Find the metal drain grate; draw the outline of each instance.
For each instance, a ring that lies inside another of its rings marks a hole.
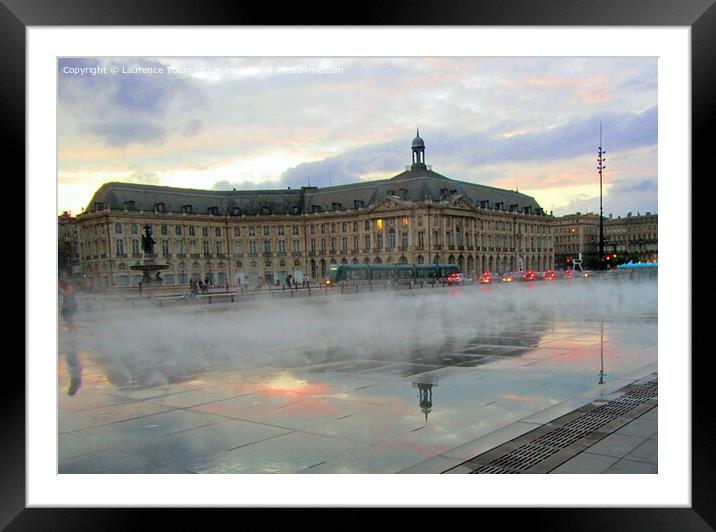
[[[520,473],[526,471],[579,441],[630,411],[658,395],[658,380],[653,380],[641,385],[635,386],[623,395],[584,414],[560,427],[555,428],[531,441],[509,451],[485,464],[476,464],[471,461],[462,464],[467,465],[472,464],[474,474],[493,474]]]
[[[516,474],[517,472],[499,467],[483,465],[474,470],[471,474]]]
[[[526,470],[547,458],[556,452],[555,448],[537,446],[537,445],[528,444],[518,448],[503,456],[495,460],[491,461],[489,465],[511,468],[517,470]]]

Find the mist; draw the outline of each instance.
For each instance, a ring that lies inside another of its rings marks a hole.
[[[497,336],[547,319],[624,321],[633,318],[657,318],[657,281],[613,283],[593,279],[588,281],[481,286],[428,290],[407,290],[352,294],[333,293],[328,295],[260,300],[240,303],[97,311],[80,316],[85,331],[74,346],[89,354],[105,368],[110,382],[120,386],[132,383],[151,386],[192,377],[204,371],[259,367],[292,367],[355,359],[375,359],[400,362],[408,361],[418,353],[432,354],[447,349],[458,350],[478,337]]]

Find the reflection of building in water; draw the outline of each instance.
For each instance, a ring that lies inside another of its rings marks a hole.
[[[425,416],[425,421],[427,425],[428,414],[432,411],[433,402],[432,404],[432,390],[433,386],[437,386],[437,384],[427,383],[413,383],[413,388],[417,387],[419,391],[419,405],[421,409]]]

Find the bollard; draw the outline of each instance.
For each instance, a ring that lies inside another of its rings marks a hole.
[[[208,304],[211,304],[212,302],[212,297],[210,294],[208,297]]]
[[[292,291],[290,292],[291,296],[289,297],[293,298],[294,296],[294,292]]]
[[[235,302],[234,295],[235,294],[231,294],[231,302],[233,303]]]

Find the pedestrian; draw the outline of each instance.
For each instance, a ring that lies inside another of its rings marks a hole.
[[[62,308],[62,315],[64,320],[67,324],[70,333],[74,333],[76,330],[74,322],[74,316],[77,310],[77,305],[74,288],[70,282],[60,281],[60,286],[62,290],[63,297]]]
[[[142,295],[142,291],[143,287],[142,282],[139,282],[138,287],[140,297]]]

